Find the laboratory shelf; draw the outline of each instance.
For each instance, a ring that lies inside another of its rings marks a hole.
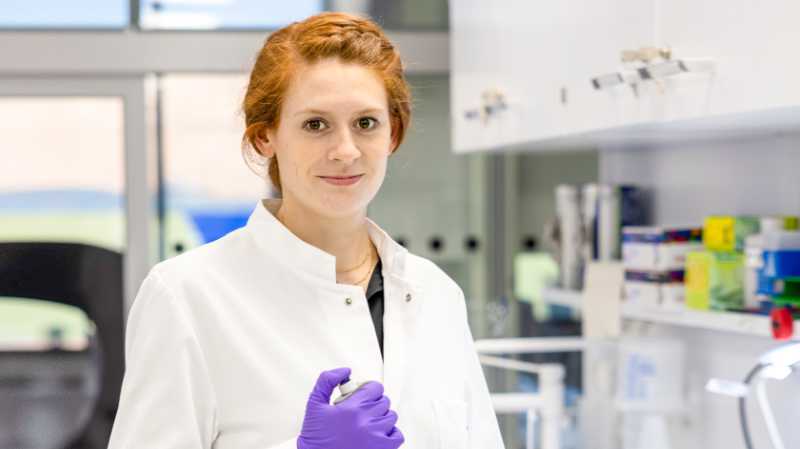
[[[624,300],[621,305],[621,314],[624,319],[629,320],[676,326],[742,334],[767,338],[772,338],[772,325],[770,316],[731,312],[694,310],[690,309],[674,309],[625,303]],[[582,292],[555,288],[545,288],[542,294],[542,298],[545,303],[565,306],[580,309],[582,302]],[[796,320],[794,326],[796,330],[793,339],[800,340],[800,320]]]
[[[622,303],[622,315],[625,319],[717,331],[736,333],[768,338],[772,338],[771,320],[769,316],[734,312],[706,311],[687,309],[671,309],[656,307],[649,307]],[[800,319],[794,323],[797,330],[800,325]],[[797,334],[794,339],[800,338]]]

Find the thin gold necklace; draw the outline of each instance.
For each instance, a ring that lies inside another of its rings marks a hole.
[[[374,264],[367,272],[365,276],[362,279],[355,283],[355,285],[359,285],[360,286],[364,281],[368,279],[373,272],[375,267]]]
[[[352,268],[345,270],[340,270],[342,271],[337,270],[337,273],[341,274],[342,273],[348,273],[362,267],[367,261],[371,255],[372,251],[371,246],[371,244],[369,249],[365,255],[364,259],[356,266]]]

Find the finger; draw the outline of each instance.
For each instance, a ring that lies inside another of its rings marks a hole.
[[[310,400],[316,402],[329,404],[334,389],[339,385],[347,381],[351,373],[351,369],[346,367],[321,372],[318,378],[310,396]]]
[[[384,390],[383,386],[381,383],[374,381],[370,381],[360,386],[355,392],[354,392],[350,398],[354,402],[361,402],[361,403],[378,401],[383,396]]]
[[[388,397],[383,396],[378,400],[371,404],[364,404],[366,410],[371,416],[378,417],[383,417],[390,411],[391,403]]]
[[[398,420],[398,416],[396,412],[390,410],[388,413],[380,417],[373,419],[372,424],[373,422],[374,427],[379,430],[382,434],[387,435],[392,431]]]
[[[396,426],[388,433],[387,438],[394,443],[398,447],[403,444],[405,440],[404,436],[400,430]]]

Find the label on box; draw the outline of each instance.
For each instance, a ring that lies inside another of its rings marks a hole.
[[[634,226],[628,226],[623,229],[623,242],[657,243],[700,242],[702,239],[702,229],[698,228],[674,228],[656,227]]]
[[[744,249],[746,237],[758,233],[760,228],[759,221],[756,217],[742,216],[737,217],[729,216],[710,216],[705,219],[703,231],[703,242],[707,250],[726,252],[741,251]]]
[[[743,307],[744,303],[744,290],[743,286],[744,270],[744,255],[737,253],[720,253],[703,251],[690,253],[687,257],[686,280],[686,303],[689,308],[698,309],[715,309],[719,310],[736,309]]]
[[[685,267],[686,254],[703,249],[702,243],[668,243],[656,244],[636,242],[625,242],[623,245],[623,263],[626,269],[637,271],[682,271]]]
[[[628,303],[633,304],[650,307],[657,307],[660,303],[660,284],[656,283],[633,281],[626,281],[624,285],[625,298]]]
[[[677,282],[682,283],[684,280],[684,270],[666,271],[640,271],[626,270],[625,275],[626,280],[643,282],[658,283],[668,283]]]
[[[685,308],[686,289],[684,283],[669,283],[665,284],[661,284],[661,305],[663,308],[676,310]]]

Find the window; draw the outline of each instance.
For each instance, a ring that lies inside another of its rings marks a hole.
[[[197,30],[204,29],[275,29],[324,10],[324,0],[295,0],[290,2],[277,0],[141,0],[140,23],[143,29]]]
[[[125,241],[124,213],[123,101],[115,97],[22,97],[0,97],[0,170],[0,241],[46,241],[86,243],[121,251]],[[75,307],[29,298],[0,297],[0,447],[49,447],[56,441],[67,441],[75,431],[84,425],[99,389],[96,366],[97,354],[89,343],[96,329],[85,313]]]
[[[276,29],[291,23],[326,10],[339,10],[356,11],[373,18],[387,29],[405,29],[446,30],[448,26],[448,9],[446,0],[364,0],[355,2],[327,0],[297,0],[290,2],[274,0],[142,0],[141,5],[140,18],[141,28],[146,29],[197,30],[202,29]]]
[[[5,0],[0,3],[0,28],[23,29],[48,28],[126,28],[129,22],[129,0],[122,0]]]
[[[243,225],[259,200],[268,194],[268,183],[249,169],[241,153],[241,141],[244,128],[244,118],[240,110],[248,79],[246,74],[176,74],[162,76],[159,80],[161,107],[164,218],[162,224],[164,245],[162,255],[167,258],[191,248],[214,240]]]
[[[125,240],[123,125],[123,106],[121,98],[109,97],[0,97],[0,158],[11,163],[0,164],[0,241],[32,240],[86,243],[122,252]]]

